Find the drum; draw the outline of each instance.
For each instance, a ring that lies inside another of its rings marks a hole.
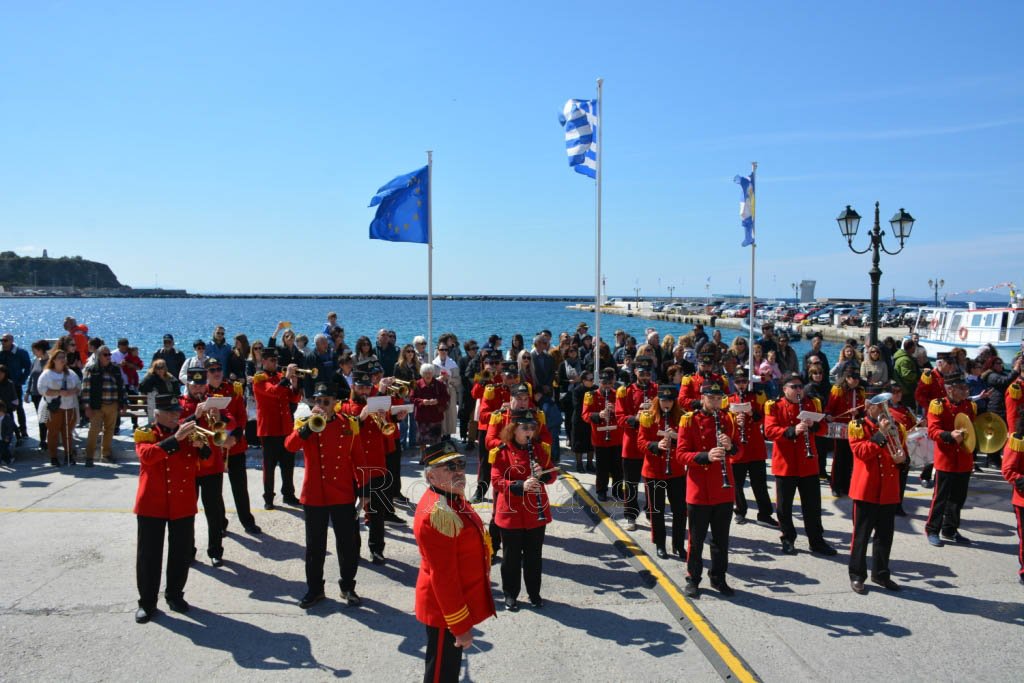
[[[926,428],[922,427],[918,427],[907,434],[906,439],[908,456],[912,465],[916,467],[921,467],[932,464],[934,460],[934,450],[933,446],[934,442],[928,437]]]
[[[827,437],[835,439],[848,440],[848,423],[844,422],[832,422],[828,424],[828,430]]]

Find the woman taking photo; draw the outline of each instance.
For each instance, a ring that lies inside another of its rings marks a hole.
[[[246,334],[239,334],[234,337],[234,344],[231,352],[228,357],[227,364],[227,372],[226,379],[232,382],[240,381],[244,382],[246,375],[246,363],[250,355],[250,344]]]
[[[867,356],[860,365],[860,373],[864,381],[868,385],[887,386],[889,383],[889,370],[888,365],[882,355],[879,346],[873,345],[868,348]]]
[[[58,443],[63,442],[67,464],[75,464],[74,430],[78,420],[78,396],[81,385],[80,377],[67,366],[68,355],[66,351],[57,348],[51,351],[45,367],[38,380],[37,387],[44,400],[44,410],[39,419],[46,419],[48,435],[47,446],[52,466],[57,467],[61,464],[57,457]]]
[[[544,604],[541,596],[542,552],[546,526],[552,519],[544,485],[554,482],[556,477],[547,447],[542,444],[538,431],[538,423],[531,409],[512,411],[510,423],[503,428],[501,435],[502,444],[495,452],[491,473],[491,482],[495,491],[495,522],[500,529],[503,547],[501,573],[505,610],[517,612],[521,582],[525,582],[530,603],[539,610]]]
[[[169,395],[179,396],[181,385],[179,379],[170,374],[164,359],[160,358],[153,361],[149,369],[139,384],[139,394]]]

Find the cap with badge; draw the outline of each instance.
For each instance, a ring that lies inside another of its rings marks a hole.
[[[332,398],[335,397],[335,392],[333,387],[326,383],[317,383],[314,388],[313,398],[328,397]]]
[[[635,359],[633,365],[634,371],[638,373],[641,372],[651,373],[653,368],[653,361],[649,357],[643,356]]]
[[[742,368],[737,368],[733,374],[733,381],[749,381],[749,373],[747,369],[740,367]]]
[[[725,390],[716,382],[705,382],[701,384],[700,393],[703,395],[723,395]]]
[[[699,363],[704,364],[709,364],[709,365],[714,363],[714,354],[710,353],[700,353],[699,356]]]
[[[524,383],[519,383],[511,386],[510,393],[514,396],[522,395],[524,394],[529,395],[530,391],[529,386]]]
[[[371,387],[373,384],[370,373],[365,371],[353,371],[353,382],[354,386]]]
[[[519,425],[538,425],[537,419],[532,409],[518,409],[511,412],[511,423]]]
[[[516,362],[511,360],[507,360],[502,362],[502,373],[506,375],[518,375],[519,373],[518,366]]]
[[[600,379],[602,383],[614,382],[616,373],[615,369],[610,367],[606,367],[601,369],[600,375]]]
[[[206,369],[209,374],[216,371],[222,371],[223,367],[221,363],[218,359],[210,359],[206,365]]]
[[[781,383],[782,386],[786,386],[792,384],[799,384],[800,388],[804,384],[802,376],[798,373],[792,372],[783,376]]]
[[[273,346],[268,346],[263,349],[262,354],[262,359],[266,360],[270,359],[277,360],[278,356],[277,348]]]
[[[188,370],[187,377],[189,385],[207,385],[207,369],[196,367]]]
[[[179,412],[182,410],[178,397],[171,394],[164,394],[155,397],[155,409],[158,411],[168,411]]]
[[[946,386],[964,385],[968,384],[966,378],[962,372],[958,370],[955,370],[944,376]]]
[[[678,393],[677,389],[671,385],[661,385],[658,390],[658,398],[661,400],[675,400]]]
[[[943,361],[949,363],[953,363],[953,356],[951,352],[944,351],[936,352],[936,361]]]
[[[431,467],[440,465],[449,461],[465,457],[463,454],[459,453],[451,443],[447,441],[442,442],[425,446],[420,462],[425,467]]]

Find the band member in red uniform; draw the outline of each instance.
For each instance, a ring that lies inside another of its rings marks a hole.
[[[428,488],[418,502],[413,529],[421,559],[415,594],[415,616],[426,628],[427,642],[424,683],[455,683],[459,680],[463,651],[473,643],[472,627],[495,615],[490,579],[491,556],[489,536],[480,518],[464,497],[466,460],[448,441],[427,446],[421,459]]]
[[[645,455],[639,444],[639,415],[642,408],[651,407],[658,394],[658,385],[652,382],[653,360],[647,357],[639,357],[634,362],[636,383],[620,387],[616,393],[615,416],[618,426],[622,432],[623,444],[622,454],[625,528],[628,532],[636,530],[636,519],[639,514],[639,508],[637,500],[643,462]]]
[[[872,542],[872,562],[871,581],[893,591],[900,589],[890,576],[889,559],[894,533],[894,519],[900,496],[899,491],[900,467],[907,459],[904,427],[886,413],[886,404],[891,394],[878,392],[881,387],[872,389],[873,397],[868,399],[865,418],[852,420],[848,425],[849,444],[854,457],[850,494],[853,504],[853,533],[850,550],[849,571],[852,591],[862,595],[867,593],[864,583],[868,576],[866,558],[868,543]]]
[[[359,562],[359,533],[355,507],[355,481],[357,469],[363,464],[358,417],[336,413],[334,392],[325,382],[315,385],[311,417],[296,421],[294,431],[284,440],[288,452],[304,451],[305,471],[300,499],[304,508],[306,540],[305,566],[307,590],[299,605],[306,610],[325,598],[323,573],[327,548],[328,524],[333,526],[336,552],[340,570],[340,587],[342,600],[349,606],[361,605],[361,599],[355,591],[355,579]]]
[[[700,408],[701,402],[700,388],[704,382],[710,381],[718,384],[728,395],[728,383],[720,374],[713,372],[715,357],[714,353],[706,353],[702,352],[698,358],[697,373],[685,376],[681,379],[678,400],[680,406],[687,410],[696,410]]]
[[[757,502],[757,521],[776,528],[780,526],[773,516],[773,506],[767,487],[767,472],[766,468],[767,452],[763,431],[764,409],[767,399],[765,393],[750,391],[749,372],[744,368],[738,368],[732,377],[737,392],[727,397],[730,405],[747,404],[749,411],[732,413],[737,425],[736,445],[738,449],[736,456],[730,459],[735,483],[734,492],[735,497],[734,520],[737,524],[745,524],[748,507],[744,491],[745,482],[749,473],[751,489]]]
[[[482,352],[482,370],[476,377],[471,392],[471,397],[477,401],[478,411],[478,447],[479,466],[475,491],[472,500],[474,504],[481,503],[490,485],[491,477],[488,449],[485,444],[492,410],[488,405],[493,405],[496,396],[500,398],[504,382],[501,375],[501,352],[492,349]]]
[[[596,466],[596,493],[599,501],[604,502],[608,501],[608,488],[610,480],[613,493],[619,493],[622,481],[622,430],[618,427],[615,416],[615,369],[611,367],[601,368],[598,388],[587,393],[584,399],[583,417],[591,426],[591,442],[595,448]]]
[[[356,370],[353,374],[353,386],[350,398],[341,405],[340,412],[358,418],[360,424],[359,435],[364,455],[364,464],[357,470],[356,479],[360,487],[360,497],[369,503],[366,507],[366,518],[369,529],[369,546],[372,564],[380,565],[385,563],[384,550],[385,546],[384,533],[385,513],[393,512],[390,499],[386,495],[387,486],[386,477],[387,473],[385,456],[389,446],[389,437],[385,432],[396,428],[383,412],[370,412],[367,400],[375,391],[370,373]]]
[[[297,366],[290,364],[283,375],[277,369],[277,349],[269,346],[263,350],[262,371],[253,375],[253,391],[257,406],[257,434],[261,441],[263,456],[263,477],[265,509],[274,510],[275,468],[280,467],[282,482],[281,489],[283,501],[289,505],[300,505],[295,495],[293,477],[295,457],[284,448],[284,439],[292,430],[293,422],[291,405],[302,399],[296,372]]]
[[[971,541],[959,533],[961,509],[966,500],[970,478],[973,470],[973,453],[963,445],[965,433],[953,425],[957,414],[965,414],[972,420],[976,417],[977,409],[975,403],[968,399],[969,390],[964,375],[957,370],[945,375],[946,398],[932,400],[927,409],[928,436],[934,443],[935,486],[931,506],[925,528],[928,541],[932,546],[941,547],[945,541],[968,545]]]
[[[511,612],[519,611],[518,598],[522,579],[525,583],[530,604],[538,610],[545,604],[541,596],[542,554],[546,526],[552,520],[545,484],[553,483],[556,477],[548,446],[540,440],[537,421],[531,409],[514,411],[511,422],[502,432],[502,443],[496,451],[492,467],[492,483],[495,493],[495,521],[500,529],[505,550],[502,557],[501,570],[505,609]]]
[[[686,464],[679,458],[676,447],[678,428],[682,412],[677,405],[677,392],[674,386],[664,385],[659,388],[657,404],[647,411],[641,413],[638,443],[645,456],[641,473],[644,479],[647,507],[647,515],[651,525],[651,538],[659,558],[665,559],[669,557],[666,547],[665,508],[666,496],[672,510],[672,553],[683,558],[686,528]]]
[[[1011,427],[1017,423],[1017,419],[1024,411],[1021,410],[1024,405],[1024,376],[1017,379],[1008,386],[1004,393],[1005,408],[1007,425]],[[1018,369],[1022,366],[1018,365]]]
[[[734,499],[732,473],[727,459],[737,452],[735,422],[731,414],[721,410],[725,391],[717,382],[706,381],[701,384],[701,410],[683,415],[678,430],[678,451],[680,459],[687,467],[686,501],[690,527],[687,561],[687,573],[684,594],[692,598],[699,597],[699,587],[703,571],[703,548],[709,527],[712,533],[710,584],[724,596],[734,596],[734,590],[726,583],[730,527]]]
[[[765,437],[773,442],[772,471],[776,481],[776,499],[778,518],[780,525],[782,553],[795,554],[796,531],[793,523],[792,508],[795,494],[799,489],[804,527],[812,551],[827,556],[837,555],[837,551],[824,540],[821,518],[821,504],[816,445],[813,436],[825,431],[824,419],[817,422],[799,419],[798,415],[804,411],[822,413],[821,403],[816,399],[803,398],[803,378],[797,373],[792,373],[782,378],[783,398],[777,401],[768,401],[765,405]]]
[[[848,424],[852,419],[861,415],[865,399],[864,389],[860,385],[860,371],[854,363],[848,362],[840,372],[840,382],[832,387],[825,411],[829,422]],[[847,436],[845,432],[833,439],[833,458],[830,482],[833,495],[839,499],[848,495],[853,464],[853,458]]]
[[[888,408],[893,419],[903,427],[904,431],[908,433],[917,426],[918,420],[913,411],[903,403],[903,388],[898,382],[892,381],[887,390],[891,393]],[[896,516],[908,516],[903,507],[903,503],[910,467],[909,457],[898,467],[900,474],[900,500],[895,512]]]
[[[194,548],[194,520],[197,510],[194,484],[200,457],[209,457],[209,447],[204,443],[198,448],[192,443],[195,427],[195,422],[177,423],[181,407],[176,396],[162,395],[156,398],[156,423],[136,430],[134,437],[136,452],[141,463],[134,512],[137,516],[137,542],[136,573],[139,598],[135,619],[137,623],[146,623],[155,615],[161,576],[165,528],[168,536],[165,597],[171,610],[186,613],[190,608],[183,596]]]
[[[245,437],[245,427],[248,418],[243,394],[244,386],[241,382],[231,383],[223,381],[223,368],[219,360],[211,359],[207,365],[209,395],[229,398],[231,402],[225,412],[231,416],[234,427],[230,434],[234,441],[227,451],[227,473],[238,517],[245,531],[253,535],[259,535],[263,532],[256,522],[250,508],[250,500],[247,486],[246,467],[246,452],[248,446]],[[225,532],[228,525],[225,517],[224,526]]]
[[[914,393],[915,403],[925,412],[933,400],[946,398],[947,394],[944,379],[945,375],[957,368],[956,364],[949,352],[937,352],[935,368],[923,370]],[[924,488],[930,488],[935,484],[932,480],[933,464],[929,463],[923,467],[921,475],[921,483]]]
[[[225,520],[225,507],[223,497],[224,452],[232,437],[228,436],[226,441],[220,445],[216,444],[211,436],[206,439],[211,452],[211,457],[199,461],[195,484],[196,499],[202,498],[204,514],[208,529],[208,541],[207,554],[215,568],[223,565],[223,540]],[[229,416],[222,420],[220,412],[203,405],[208,393],[207,369],[196,367],[187,370],[187,394],[181,398],[182,414],[181,421],[194,420],[199,428],[212,432],[218,427],[230,433],[235,427]]]
[[[386,451],[385,457],[386,471],[384,496],[389,500],[388,511],[384,513],[384,522],[394,525],[405,525],[406,521],[395,513],[395,504],[405,504],[410,501],[401,493],[401,459],[402,449],[400,444],[401,434],[397,421],[390,411],[383,416],[389,426],[385,427],[386,435],[385,445]],[[385,370],[377,359],[369,367],[374,388],[372,395],[386,395],[395,380],[394,376],[385,378]],[[404,404],[404,400],[395,395],[391,395],[391,406],[399,406]]]
[[[1018,580],[1024,586],[1024,413],[1020,413],[1017,418],[1014,431],[1004,448],[1001,471],[1004,478],[1012,487],[1012,502],[1018,534],[1018,542],[1017,557],[1019,564]]]

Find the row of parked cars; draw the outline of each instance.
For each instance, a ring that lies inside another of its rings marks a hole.
[[[765,322],[863,327],[871,326],[870,304],[855,305],[806,303],[798,304],[784,303],[755,303],[755,318],[760,324]],[[718,301],[707,302],[685,301],[656,303],[651,307],[654,312],[677,314],[707,314],[725,318],[748,318],[750,313],[750,304]],[[884,327],[899,327],[913,325],[919,312],[918,307],[879,305],[879,326]]]

